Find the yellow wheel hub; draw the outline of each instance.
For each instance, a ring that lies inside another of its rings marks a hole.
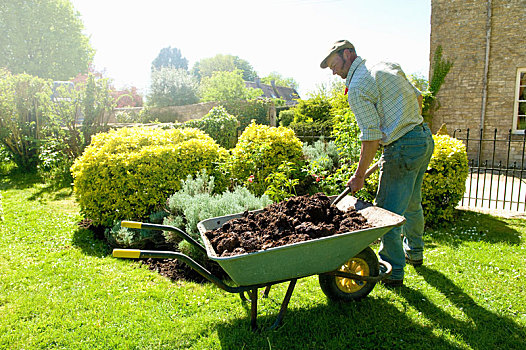
[[[350,259],[350,260],[340,267],[339,271],[350,273],[363,276],[369,276],[369,266],[366,261],[360,258],[355,258]],[[363,281],[358,281],[353,279],[341,277],[336,277],[336,284],[338,288],[342,291],[346,293],[353,293],[358,291],[365,286],[367,282]]]

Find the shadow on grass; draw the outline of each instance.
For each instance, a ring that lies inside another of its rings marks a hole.
[[[100,238],[97,234],[92,231],[88,229],[79,227],[74,231],[72,239],[72,245],[78,248],[85,254],[90,256],[101,257],[109,256],[112,252],[112,250],[105,241]]]
[[[216,326],[222,349],[260,349],[264,348],[281,349],[401,349],[405,348],[452,349],[461,348],[446,339],[441,338],[433,334],[433,328],[416,323],[407,317],[404,312],[391,303],[383,299],[375,299],[370,297],[360,302],[342,303],[332,303],[308,309],[289,310],[284,318],[283,325],[275,331],[269,331],[268,327],[274,322],[276,315],[262,316],[258,317],[259,332],[250,332],[250,310],[247,310],[247,317],[230,323],[220,324]],[[302,296],[292,295],[292,301],[297,298]]]
[[[424,266],[417,268],[418,273],[423,276],[426,282],[444,295],[448,300],[444,307],[437,306],[420,291],[405,287],[395,292],[403,298],[423,316],[418,323],[406,316],[403,305],[383,299],[369,297],[360,302],[342,303],[332,303],[308,309],[288,310],[281,327],[274,331],[267,330],[274,321],[277,314],[263,315],[264,311],[258,310],[258,332],[251,332],[250,327],[250,302],[246,302],[246,317],[227,323],[217,324],[216,329],[223,349],[257,349],[261,348],[292,349],[387,349],[459,349],[467,346],[471,349],[525,349],[526,330],[507,316],[499,315],[479,305],[448,278],[441,273]],[[458,309],[458,317],[454,317],[443,308],[452,307]],[[301,296],[297,294],[292,296],[291,305]],[[270,297],[280,303],[279,296],[272,297],[272,292]]]
[[[73,188],[69,185],[58,186],[51,184],[44,185],[29,197],[28,196],[28,200],[33,201],[39,200],[41,201],[46,199],[44,198],[49,198],[49,200],[55,201],[65,199],[69,197],[73,194]]]
[[[18,169],[14,169],[8,173],[0,175],[0,188],[3,190],[8,190],[13,189],[22,190],[30,188],[34,186],[35,184],[42,183],[42,179],[35,173],[30,173],[19,171]]]
[[[483,350],[490,349],[526,349],[526,329],[514,322],[508,317],[499,315],[479,305],[467,294],[442,273],[424,266],[414,268],[429,285],[433,287],[448,299],[450,307],[458,309],[463,315],[457,318],[452,317],[451,314],[438,307],[419,291],[408,288],[404,288],[401,294],[409,303],[426,317],[435,326],[445,330],[449,333],[469,344],[470,348]]]
[[[432,240],[442,244],[446,244],[455,246],[467,241],[481,241],[489,243],[506,243],[516,245],[521,243],[521,233],[509,225],[505,219],[486,214],[463,210],[458,210],[456,220],[439,227],[426,230],[427,234],[432,237]]]
[[[30,195],[27,199],[30,201],[37,201],[35,200],[43,201],[48,200],[55,201],[65,199],[71,196],[73,192],[73,188],[70,183],[60,183],[46,184],[38,174],[32,173],[22,172],[15,168],[14,170],[7,174],[0,175],[0,189],[5,190],[15,189],[18,190],[25,190],[30,188],[34,188],[35,192]]]

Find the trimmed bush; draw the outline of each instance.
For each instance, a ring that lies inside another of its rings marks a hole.
[[[466,149],[462,141],[458,140],[447,135],[434,135],[435,148],[426,174],[425,175],[422,190],[423,196],[422,203],[427,225],[431,226],[446,221],[450,221],[454,218],[455,208],[459,203],[465,192],[465,183],[468,175],[469,169]]]
[[[221,146],[227,149],[233,148],[237,142],[237,128],[239,124],[237,118],[227,112],[222,105],[211,109],[209,113],[201,119],[188,121],[183,124],[184,127],[193,127],[201,130],[210,136]]]
[[[271,173],[275,172],[282,163],[291,162],[301,166],[303,162],[302,143],[294,134],[291,129],[284,127],[271,127],[264,125],[257,125],[254,122],[245,129],[232,153],[228,166],[232,179],[238,184],[242,184],[248,187],[251,191],[257,195],[262,195],[266,189],[265,180]]]
[[[221,103],[229,113],[237,117],[240,124],[238,129],[241,133],[244,129],[254,121],[258,124],[265,125],[270,125],[268,113],[269,109],[274,102],[269,99],[257,99],[246,101],[242,100],[232,101],[225,101]]]
[[[220,148],[212,138],[197,129],[176,129],[164,130],[143,127],[139,128],[123,128],[94,136],[91,144],[72,166],[76,196],[84,216],[92,220],[94,224],[108,227],[112,226],[114,221],[123,219],[140,220],[147,218],[150,213],[163,206],[168,197],[180,188],[180,181],[190,174],[195,174],[202,169],[207,169],[211,175],[215,173],[214,165],[225,156],[226,150]]]

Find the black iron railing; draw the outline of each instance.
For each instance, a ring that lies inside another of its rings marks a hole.
[[[453,133],[454,137],[464,142],[468,151],[468,156],[470,172],[466,184],[466,192],[460,204],[469,207],[506,210],[525,212],[526,194],[526,166],[525,162],[526,134],[516,136],[510,129],[506,135],[499,134],[497,129],[489,133],[480,130],[478,137],[470,134],[470,129],[463,130],[458,129]]]

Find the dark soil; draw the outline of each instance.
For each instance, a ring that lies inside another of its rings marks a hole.
[[[263,250],[271,248],[328,236],[372,227],[362,215],[352,208],[345,212],[330,204],[331,200],[324,194],[319,193],[312,196],[299,196],[290,198],[289,200],[267,206],[262,212],[257,214],[245,212],[242,218],[230,220],[221,227],[206,234],[218,256],[226,257]]]

